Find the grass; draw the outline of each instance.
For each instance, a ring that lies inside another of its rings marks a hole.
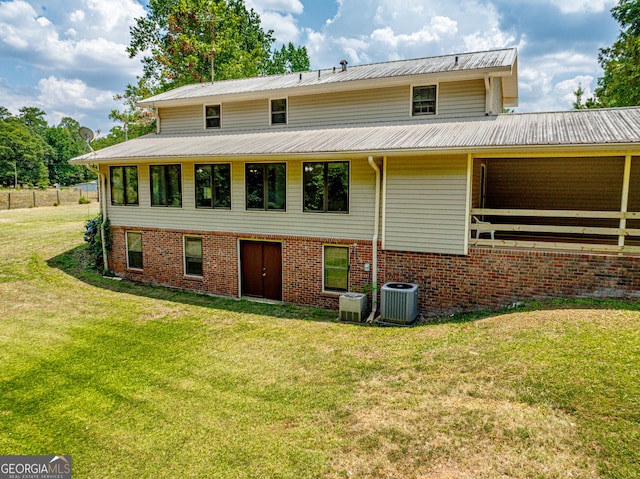
[[[640,304],[622,301],[567,301],[532,304],[499,314],[468,315],[407,329],[371,327],[336,323],[336,312],[235,301],[106,279],[85,270],[86,250],[82,243],[83,222],[98,208],[94,204],[0,212],[0,454],[71,454],[75,477],[90,478],[491,478],[640,477]]]

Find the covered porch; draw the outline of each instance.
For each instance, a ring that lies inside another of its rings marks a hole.
[[[506,154],[477,155],[470,157],[471,195],[469,217],[470,233],[469,246],[480,246],[575,251],[616,254],[640,255],[640,151],[611,151],[585,152],[570,153]]]

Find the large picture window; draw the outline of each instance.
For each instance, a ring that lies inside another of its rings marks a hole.
[[[110,173],[111,199],[111,205],[138,205],[138,177],[137,166],[110,166]]]
[[[127,246],[127,267],[130,269],[143,269],[142,240],[142,236],[140,232],[126,232]]]
[[[275,210],[284,211],[286,208],[286,167],[285,163],[248,163],[245,168],[246,190],[246,208],[249,210]]]
[[[422,115],[434,115],[436,112],[436,88],[435,84],[430,86],[414,87],[413,92],[412,114],[415,116]]]
[[[349,213],[349,162],[309,162],[303,163],[304,201],[304,212],[316,212]]]
[[[345,246],[324,246],[324,291],[344,292],[348,290],[349,250],[349,248]]]
[[[185,265],[185,275],[202,276],[203,272],[202,237],[184,236],[184,243]]]
[[[231,205],[231,166],[228,164],[201,164],[195,165],[196,207],[200,208],[230,209]]]
[[[150,165],[151,189],[151,206],[182,207],[181,190],[181,169],[180,165]]]

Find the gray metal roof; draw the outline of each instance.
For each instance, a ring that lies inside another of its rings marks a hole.
[[[186,100],[226,95],[261,92],[327,85],[360,80],[373,80],[439,73],[481,70],[504,69],[512,70],[516,61],[518,51],[514,48],[480,52],[455,54],[443,56],[351,66],[342,72],[339,65],[335,70],[331,69],[316,71],[275,75],[188,85],[159,94],[139,102],[140,106],[159,106],[163,103],[178,100]]]
[[[613,148],[640,148],[640,106],[629,108],[585,110],[545,113],[508,114],[473,118],[437,119],[390,124],[374,123],[368,125],[246,131],[207,133],[188,135],[148,135],[97,151],[95,155],[87,155],[73,159],[72,163],[92,163],[116,160],[235,157],[343,154],[372,154],[388,152],[445,152],[449,150],[476,152],[488,149],[507,151],[511,148],[541,148],[609,146]]]

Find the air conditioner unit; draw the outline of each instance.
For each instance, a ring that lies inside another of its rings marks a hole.
[[[341,295],[339,299],[339,318],[341,321],[354,322],[364,322],[367,308],[367,294],[348,292]]]
[[[413,323],[417,317],[418,313],[418,284],[395,282],[390,282],[382,286],[381,290],[380,319],[385,322],[405,324]]]

